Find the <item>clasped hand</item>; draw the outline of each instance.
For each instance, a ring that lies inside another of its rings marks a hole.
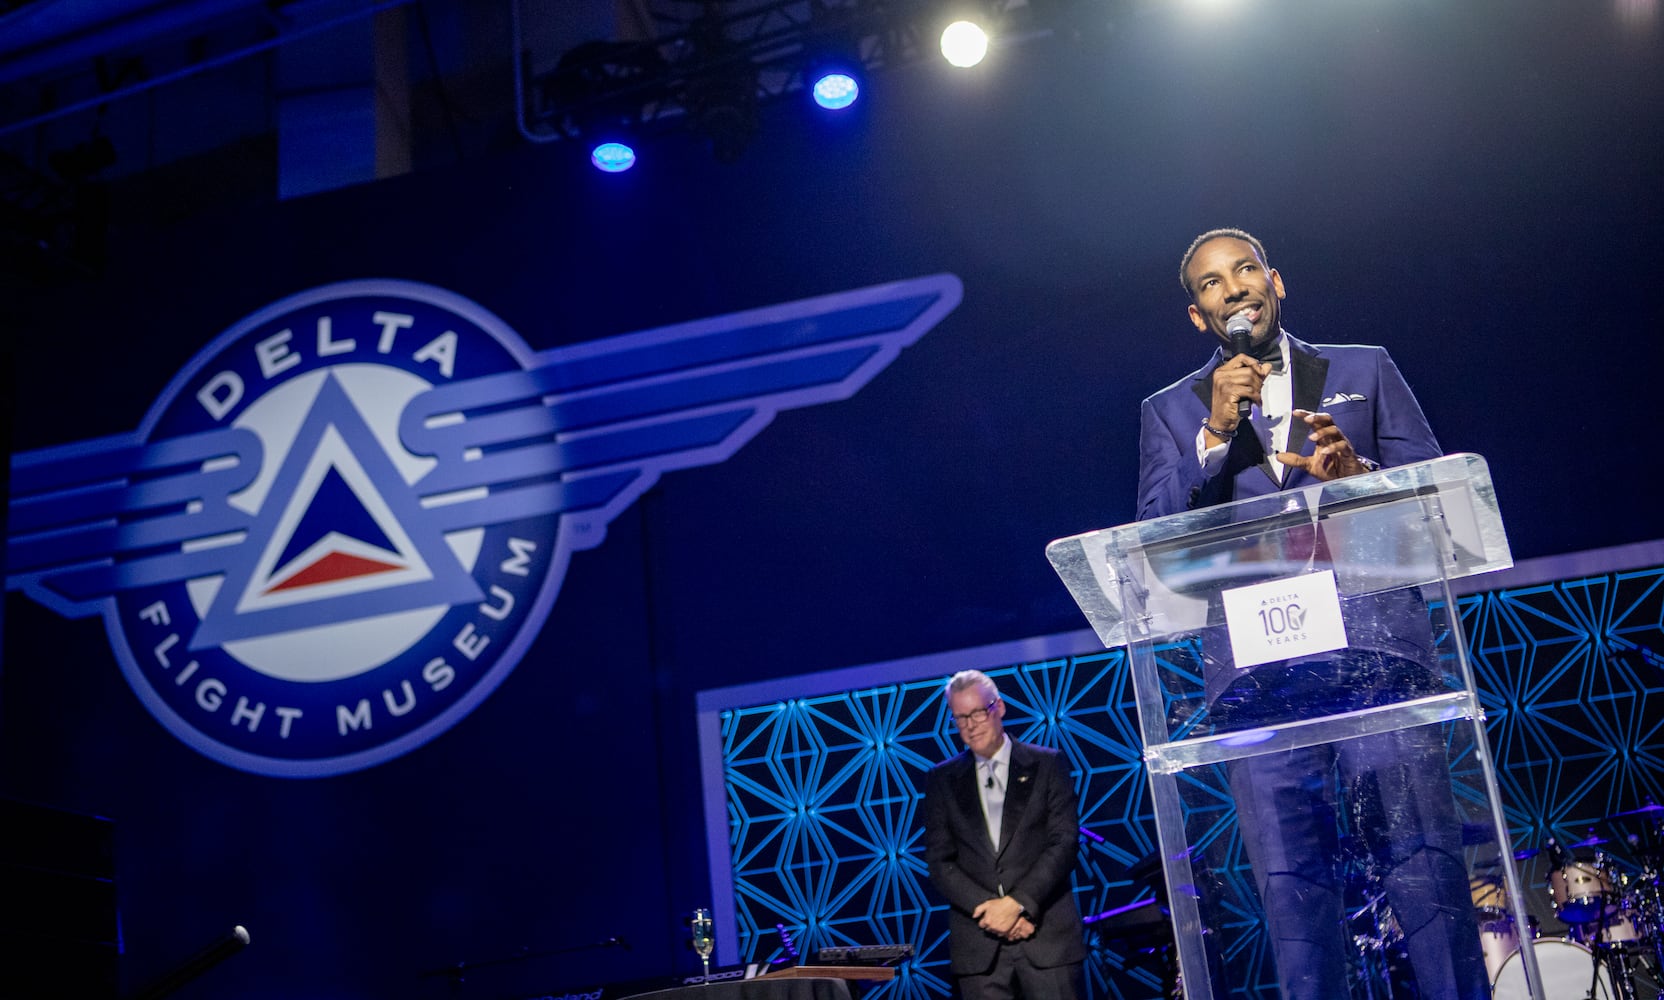
[[[998,898],[987,900],[977,906],[972,913],[982,929],[1011,941],[1020,941],[1033,935],[1035,928],[1032,922],[1023,915],[1023,906],[1010,896],[1003,896]]]

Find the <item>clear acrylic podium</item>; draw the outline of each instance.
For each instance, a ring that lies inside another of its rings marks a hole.
[[[1048,557],[1106,647],[1124,646],[1133,677],[1151,796],[1185,1000],[1278,996],[1279,975],[1297,980],[1322,964],[1274,958],[1300,955],[1298,937],[1339,934],[1347,984],[1334,1000],[1423,995],[1438,975],[1426,949],[1437,926],[1447,939],[1477,940],[1497,997],[1545,999],[1530,936],[1512,929],[1529,927],[1451,580],[1508,567],[1512,561],[1486,465],[1475,454],[1454,456],[1057,540],[1047,547]],[[1302,854],[1274,855],[1264,836],[1292,825],[1299,843],[1316,846]],[[1283,783],[1291,761],[1299,780]]]

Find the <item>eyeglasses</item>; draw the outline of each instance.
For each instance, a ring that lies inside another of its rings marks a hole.
[[[969,725],[979,724],[988,720],[991,708],[999,702],[998,698],[990,701],[983,707],[964,714],[951,714],[952,719],[956,725],[962,728]]]

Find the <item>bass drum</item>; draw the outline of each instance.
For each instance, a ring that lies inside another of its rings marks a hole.
[[[1488,979],[1494,982],[1508,958],[1516,953],[1521,943],[1512,919],[1498,918],[1480,921],[1480,941]]]
[[[1610,978],[1605,968],[1596,971],[1596,962],[1589,949],[1572,941],[1561,939],[1543,939],[1535,942],[1535,954],[1543,980],[1543,996],[1549,1000],[1588,997],[1591,981],[1596,982],[1595,1000],[1615,1000]],[[1526,982],[1522,953],[1517,951],[1507,958],[1496,978],[1492,993],[1494,1000],[1532,1000]]]

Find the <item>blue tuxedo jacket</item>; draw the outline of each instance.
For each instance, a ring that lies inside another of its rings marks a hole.
[[[1222,348],[1200,369],[1142,401],[1138,514],[1140,520],[1316,485],[1321,481],[1302,470],[1287,468],[1281,485],[1272,475],[1269,457],[1253,433],[1239,433],[1230,443],[1222,471],[1205,477],[1196,455],[1196,434],[1211,411],[1213,371],[1226,359]],[[1385,350],[1374,346],[1309,345],[1289,336],[1293,408],[1330,413],[1358,455],[1388,467],[1430,460],[1443,454],[1412,392]],[[1424,604],[1415,593],[1393,592],[1343,604],[1349,648],[1426,666],[1433,662],[1433,639]],[[1259,716],[1255,707],[1284,705],[1290,674],[1304,661],[1283,661],[1281,676],[1271,663],[1242,673],[1219,666],[1230,659],[1222,625],[1204,630],[1201,637],[1207,700],[1213,704],[1229,688],[1233,693],[1228,702],[1249,708],[1240,725],[1266,724],[1279,719]],[[1289,448],[1309,456],[1315,448],[1301,422],[1291,426]],[[1263,689],[1270,697],[1255,697],[1254,689]],[[1425,676],[1409,686],[1427,683]]]
[[[1141,520],[1316,484],[1318,480],[1301,470],[1288,470],[1282,485],[1273,477],[1269,458],[1253,434],[1239,434],[1231,441],[1223,472],[1207,479],[1196,458],[1195,437],[1211,410],[1213,372],[1226,359],[1222,348],[1203,367],[1144,400],[1141,406],[1140,463],[1137,518]],[[1387,467],[1430,460],[1443,454],[1415,398],[1385,349],[1370,346],[1306,344],[1289,336],[1293,407],[1329,413],[1359,455]],[[1309,456],[1314,447],[1300,423],[1291,427],[1289,447]]]
[[[987,973],[1003,940],[982,930],[970,915],[978,904],[998,896],[1001,887],[1035,917],[1036,932],[1022,944],[1031,964],[1045,968],[1084,961],[1086,954],[1082,919],[1071,889],[1070,875],[1077,858],[1079,831],[1078,804],[1066,761],[1057,751],[1013,740],[999,846],[992,845],[985,827],[973,754],[966,750],[933,768],[927,775],[923,802],[926,855],[931,882],[949,903],[949,944],[951,972],[958,975]]]

